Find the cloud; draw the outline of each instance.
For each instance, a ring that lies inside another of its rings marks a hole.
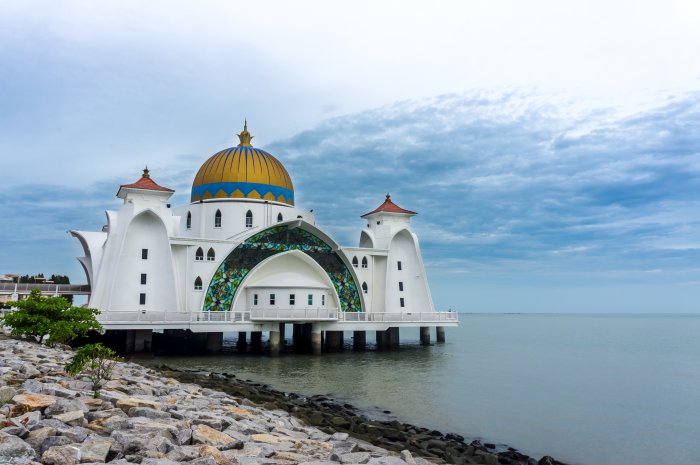
[[[387,191],[400,206],[420,212],[414,223],[428,258],[435,261],[455,257],[472,270],[492,268],[493,263],[515,263],[525,269],[537,264],[595,272],[607,269],[694,269],[700,253],[696,247],[700,218],[700,94],[691,94],[626,118],[615,118],[608,112],[598,110],[569,117],[569,108],[542,101],[537,96],[512,93],[497,95],[447,95],[427,100],[406,102],[330,120],[292,138],[272,144],[269,148],[284,160],[295,181],[300,202],[315,208],[320,222],[343,237],[343,242],[354,243],[358,238],[347,235],[347,222],[378,205]]]
[[[504,94],[451,94],[423,100],[408,101],[328,120],[295,136],[263,146],[285,164],[294,182],[298,205],[315,211],[319,225],[331,232],[341,244],[356,245],[365,222],[359,216],[381,204],[387,191],[398,205],[420,213],[412,220],[421,244],[429,275],[453,308],[459,308],[457,279],[467,279],[493,289],[503,286],[559,287],[619,283],[633,290],[645,283],[666,283],[670,289],[684,289],[700,280],[700,94],[690,94],[627,117],[616,117],[606,110],[579,113],[535,95],[513,92]],[[73,257],[82,251],[65,236],[66,229],[98,230],[104,221],[103,210],[116,208],[120,202],[114,196],[119,184],[134,181],[140,172],[128,179],[112,177],[71,187],[28,184],[0,188],[0,214],[11,227],[0,230],[0,261],[11,272],[63,272],[68,261],[78,281],[82,278]],[[177,189],[173,204],[186,203],[194,173],[205,158],[183,154],[152,173],[159,183]],[[490,309],[483,295],[475,300]],[[496,309],[508,310],[508,303],[500,302]],[[443,287],[451,283],[452,294]]]

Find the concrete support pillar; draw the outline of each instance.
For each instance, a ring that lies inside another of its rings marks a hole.
[[[270,355],[274,356],[278,356],[280,353],[280,331],[270,331],[269,336],[269,341]]]
[[[286,324],[284,323],[280,323],[279,326],[280,338],[280,342],[283,349],[285,345],[285,338]]]
[[[321,355],[322,349],[322,336],[321,331],[316,325],[312,325],[310,339],[311,337],[311,351],[312,355]]]
[[[364,350],[366,346],[366,331],[354,331],[353,336],[353,349],[356,350]]]
[[[303,351],[304,344],[303,341],[303,324],[293,324],[293,342],[292,340],[294,351],[299,352]]]
[[[258,352],[262,350],[262,331],[252,331],[251,334],[251,342],[252,350]]]
[[[420,327],[420,341],[421,345],[430,345],[430,328],[428,327]]]
[[[389,340],[388,335],[388,331],[376,331],[376,340],[377,350],[387,350],[389,346],[388,342]]]
[[[248,343],[247,342],[247,333],[245,332],[239,332],[238,334],[237,347],[237,351],[240,352],[246,352]]]
[[[343,350],[343,337],[344,335],[343,331],[326,331],[326,335],[325,346],[327,351],[332,352],[337,352]]]
[[[206,351],[212,353],[217,353],[222,351],[223,345],[223,332],[209,332],[207,334]]]
[[[387,330],[388,336],[388,342],[390,350],[395,350],[399,349],[400,340],[399,335],[399,327],[392,327]]]
[[[126,330],[125,333],[125,352],[128,353],[133,353],[135,350],[135,334],[136,330]]]
[[[443,327],[436,327],[436,341],[439,343],[444,343],[445,341],[445,328]]]

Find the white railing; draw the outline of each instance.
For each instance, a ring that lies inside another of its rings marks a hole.
[[[338,309],[320,308],[305,308],[301,309],[283,308],[250,308],[250,319],[256,321],[262,320],[281,321],[285,320],[290,321],[317,320],[337,320],[339,314]]]
[[[375,313],[359,312],[342,312],[340,319],[341,321],[352,322],[442,322],[458,322],[458,314],[455,312],[380,312]]]
[[[153,323],[170,322],[175,323],[188,322],[190,319],[190,312],[175,312],[153,311],[110,311],[108,312],[100,313],[97,318],[100,322],[106,323],[115,322],[140,322]]]
[[[215,323],[219,323],[223,322],[228,323],[233,323],[248,322],[251,320],[250,316],[250,312],[213,311],[203,311],[199,312],[191,312],[192,317],[190,320],[191,322],[204,323],[210,322]]]
[[[249,323],[253,321],[329,321],[352,322],[412,322],[421,323],[458,322],[458,313],[454,312],[384,312],[380,313],[354,312],[341,312],[337,309],[321,308],[287,309],[265,308],[251,308],[250,311],[237,312],[225,311],[177,312],[149,311],[111,311],[98,314],[98,320],[102,323],[148,323],[152,324],[167,323],[231,324],[242,323]]]

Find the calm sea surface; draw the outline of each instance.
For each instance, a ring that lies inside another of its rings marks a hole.
[[[700,315],[461,315],[461,327],[447,329],[447,343],[423,348],[418,345],[418,329],[401,330],[402,348],[397,352],[347,352],[320,356],[285,355],[279,358],[231,355],[190,358],[157,358],[156,362],[236,374],[240,378],[263,382],[281,390],[309,394],[328,394],[374,413],[390,409],[394,418],[418,425],[513,446],[533,456],[550,455],[573,464],[594,465],[657,464],[700,465]],[[372,331],[366,339],[373,342]]]

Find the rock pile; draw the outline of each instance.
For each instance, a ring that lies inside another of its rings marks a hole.
[[[158,465],[186,464],[193,465],[329,465],[352,464],[385,465],[432,465],[438,461],[429,461],[406,450],[390,451],[342,432],[326,431],[310,426],[281,409],[272,410],[258,405],[248,399],[191,383],[180,382],[160,372],[131,363],[117,363],[111,382],[107,382],[98,399],[92,398],[91,383],[86,379],[69,377],[62,369],[72,356],[72,351],[49,348],[20,340],[0,339],[0,464],[17,465],[42,463],[48,465],[72,465],[80,463],[94,463]],[[518,462],[474,447],[473,454],[458,458],[460,463],[498,464],[503,463],[538,463],[532,459]]]

